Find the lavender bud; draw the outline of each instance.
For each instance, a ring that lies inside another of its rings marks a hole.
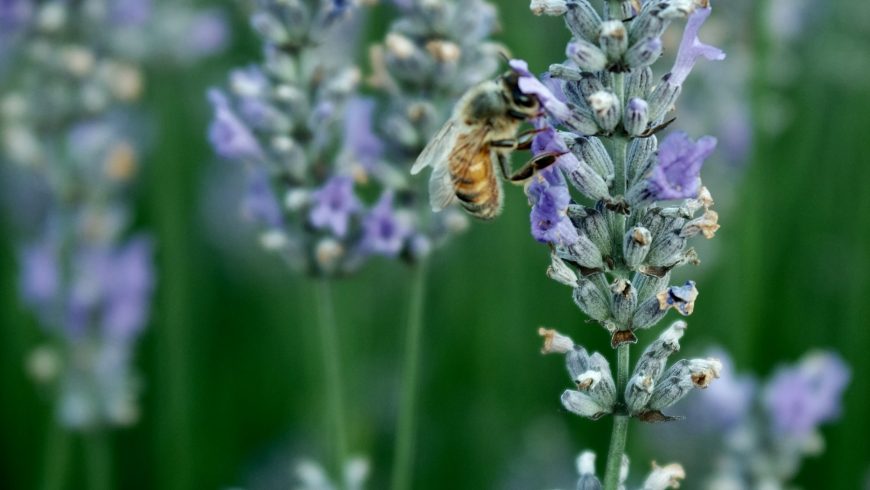
[[[562,284],[572,287],[576,287],[578,278],[575,272],[564,261],[554,254],[551,254],[551,263],[547,270],[547,276],[552,279]]]
[[[560,169],[562,170],[566,178],[584,195],[595,201],[607,198],[609,197],[609,188],[603,177],[598,173],[587,163],[577,158],[574,154],[569,154],[562,157],[559,162]]]
[[[684,285],[679,287],[673,286],[657,294],[656,297],[662,310],[666,310],[672,307],[678,311],[681,315],[686,316],[691,315],[693,311],[695,301],[698,295],[698,291],[696,288],[694,281],[687,281]]]
[[[574,350],[574,342],[568,337],[552,329],[546,329],[542,327],[538,329],[538,334],[544,338],[544,344],[541,351],[542,354],[548,354],[552,353],[565,354]]]
[[[594,465],[595,463],[595,454],[590,451],[585,451],[579,455],[576,462],[577,470],[580,476],[575,490],[600,490],[603,488],[601,482],[596,478]]]
[[[629,146],[627,156],[627,178],[629,183],[629,187],[632,187],[646,177],[657,162],[655,155],[658,143],[656,136],[651,136],[647,138],[637,138],[632,141]]]
[[[686,245],[686,238],[681,237],[678,232],[667,231],[660,236],[656,237],[647,257],[647,264],[655,266],[671,266],[676,261]]]
[[[577,81],[569,81],[564,84],[563,89],[566,96],[570,102],[587,111],[591,114],[591,109],[589,109],[588,100],[591,95],[599,91],[604,90],[604,86],[598,77],[588,73],[584,73]]]
[[[630,269],[634,269],[643,262],[649,250],[652,239],[650,232],[645,228],[638,226],[628,231],[625,236],[623,241],[624,259],[626,264]]]
[[[571,42],[567,44],[566,51],[567,57],[576,64],[582,70],[588,72],[595,72],[603,70],[606,66],[607,62],[607,58],[605,54],[600,48],[588,41],[580,39],[575,39]]]
[[[614,168],[612,160],[606,149],[600,139],[595,137],[590,136],[588,137],[576,137],[569,140],[569,149],[585,161],[603,177],[609,182],[612,178],[614,174]]]
[[[636,98],[646,99],[648,95],[652,85],[653,74],[651,68],[647,67],[637,69],[633,69],[627,77],[626,86],[626,92],[625,96],[629,98],[638,97]]]
[[[678,321],[673,324],[655,341],[647,347],[639,359],[626,389],[625,395],[631,414],[641,413],[651,397],[655,383],[659,378],[665,367],[668,357],[680,349],[679,340],[683,336],[686,326],[686,322]]]
[[[705,389],[716,378],[720,376],[722,365],[718,360],[711,358],[709,359],[700,359],[682,360],[673,365],[663,377],[662,381],[657,385],[647,406],[650,410],[659,411],[672,405],[687,395],[690,390],[695,387]]]
[[[623,123],[626,131],[630,136],[637,137],[644,133],[647,129],[649,119],[647,102],[638,98],[631,98],[626,106]]]
[[[566,250],[571,260],[588,269],[597,269],[603,267],[603,258],[601,252],[593,242],[589,238],[582,234],[580,234],[575,242],[567,246]]]
[[[686,223],[679,236],[686,238],[691,238],[702,232],[705,238],[710,239],[714,237],[716,231],[721,227],[718,223],[718,214],[712,210],[707,210],[703,216],[692,220]]]
[[[583,347],[575,345],[566,355],[566,367],[572,380],[574,380],[589,369],[590,363],[590,358],[587,352]]]
[[[609,364],[604,356],[596,352],[591,355],[589,359],[589,364],[590,370],[598,373],[597,381],[594,386],[590,385],[589,392],[592,397],[604,406],[613,406],[616,401],[616,388]],[[582,374],[577,379],[585,379]],[[580,387],[579,381],[577,386]]]
[[[588,209],[585,217],[576,221],[572,220],[577,228],[583,231],[586,235],[598,248],[601,253],[606,256],[611,254],[612,246],[610,231],[607,220],[601,212],[593,209]]]
[[[681,465],[676,463],[669,464],[663,467],[659,467],[653,462],[653,470],[643,484],[642,490],[665,490],[671,488],[679,488],[681,480],[685,479],[686,476],[685,471]]]
[[[614,93],[607,91],[600,91],[591,95],[588,99],[589,105],[593,112],[593,116],[599,127],[606,132],[611,132],[616,127],[620,120],[622,109],[620,100]]]
[[[533,14],[538,16],[542,15],[557,16],[565,14],[568,10],[568,8],[565,0],[532,0],[530,4],[530,9]]]
[[[638,290],[638,296],[641,301],[651,298],[668,287],[670,277],[670,273],[667,272],[661,277],[639,273],[633,278],[633,283]]]
[[[567,3],[567,11],[565,15],[565,19],[567,27],[577,39],[593,40],[598,39],[602,20],[596,10],[591,6],[587,0],[569,0]]]
[[[583,78],[583,73],[575,67],[562,64],[551,64],[548,69],[548,71],[551,77],[566,80],[575,81]]]
[[[632,318],[634,311],[637,306],[637,291],[628,280],[622,279],[617,279],[611,287],[612,309],[613,317],[620,326],[627,326]]]
[[[625,55],[626,64],[633,69],[644,68],[649,66],[655,62],[662,55],[662,41],[658,38],[646,38],[638,42],[629,48]]]
[[[592,281],[585,279],[579,279],[579,285],[573,290],[573,298],[575,302],[582,311],[591,318],[600,321],[606,321],[610,316],[610,308],[608,300]]]
[[[599,45],[609,60],[614,61],[620,60],[628,47],[628,34],[622,21],[617,20],[602,22],[599,40]]]
[[[634,9],[633,5],[636,0],[607,0],[604,6],[606,15],[607,18],[628,19],[634,15]]]
[[[290,41],[290,34],[278,18],[268,12],[262,11],[257,11],[251,18],[251,24],[254,30],[265,40],[270,43],[278,45],[284,44]]]
[[[650,121],[654,123],[661,121],[664,117],[672,108],[681,92],[681,86],[677,85],[673,85],[668,82],[669,75],[665,75],[657,86],[653,90],[647,100],[650,107]]]
[[[574,390],[565,390],[561,397],[562,405],[568,410],[578,415],[595,420],[612,411],[612,407],[603,407],[594,401],[592,398],[585,394]]]
[[[662,309],[659,300],[655,296],[642,301],[636,310],[632,318],[632,329],[646,329],[658,323],[667,314],[667,309]]]

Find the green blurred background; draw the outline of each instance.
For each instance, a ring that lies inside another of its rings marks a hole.
[[[790,83],[771,83],[785,70],[757,10],[724,26],[724,35],[745,38],[753,55],[748,77],[755,146],[745,166],[719,164],[710,187],[730,197],[720,211],[722,228],[699,269],[690,271],[701,292],[684,346],[687,352],[718,343],[734,354],[739,371],[763,374],[817,346],[840,351],[854,370],[841,422],[825,428],[827,452],[806,462],[797,482],[805,488],[861,488],[870,467],[869,381],[862,374],[870,364],[870,209],[868,139],[870,132],[870,9],[849,0],[820,3],[818,17],[791,47]],[[259,49],[240,8],[229,5],[236,38],[228,55],[191,71],[151,70],[147,106],[155,116],[154,143],[138,193],[139,228],[152,230],[157,237],[159,285],[150,326],[141,343],[137,361],[145,381],[142,423],[113,435],[116,488],[209,489],[245,484],[286,455],[324,459],[322,378],[317,352],[312,282],[284,272],[278,260],[261,253],[233,216],[207,217],[208,184],[230,164],[215,161],[204,135],[210,112],[203,93],[206,86],[224,83],[227,69],[259,59]],[[544,277],[548,253],[529,237],[527,208],[520,190],[509,194],[504,216],[492,224],[480,224],[432,257],[426,308],[415,488],[541,488],[571,485],[574,455],[585,447],[604,453],[611,423],[582,420],[562,411],[557,396],[569,385],[560,360],[539,355],[538,325],[557,327],[591,348],[605,350],[607,335],[586,321],[572,303],[568,290]],[[373,466],[372,489],[387,487],[410,270],[399,264],[376,260],[360,274],[335,285],[353,452],[369,455]],[[18,303],[14,239],[4,232],[0,257],[0,488],[37,488],[51,408],[25,376],[23,361],[42,335],[34,319]],[[499,0],[504,42],[538,71],[560,58],[568,34],[558,19],[531,17],[525,1]],[[380,39],[390,18],[383,4],[372,13],[366,35]],[[643,452],[634,426],[629,437],[636,473],[654,456]],[[768,118],[785,107],[792,122],[776,133],[765,129]],[[82,470],[74,469],[71,488],[83,488]],[[725,0],[716,4],[718,13],[730,7]],[[84,464],[77,450],[73,468]],[[728,71],[728,59],[715,69]],[[681,111],[702,111],[682,104]],[[691,474],[684,487],[694,488]]]

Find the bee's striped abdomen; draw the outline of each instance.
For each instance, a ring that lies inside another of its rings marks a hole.
[[[449,170],[455,193],[462,207],[473,216],[482,219],[491,219],[497,216],[501,209],[501,193],[500,184],[496,175],[489,146],[476,140],[471,141],[461,138],[449,157],[450,165]],[[469,134],[468,139],[474,139]]]

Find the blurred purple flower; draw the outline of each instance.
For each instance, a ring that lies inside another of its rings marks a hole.
[[[851,377],[849,368],[840,357],[831,352],[817,352],[804,357],[796,366],[779,368],[764,390],[763,404],[771,419],[772,427],[778,434],[799,437],[807,435],[823,423],[835,419],[840,413],[842,395]]]
[[[700,188],[700,170],[706,158],[710,156],[715,148],[717,143],[716,137],[704,136],[694,143],[685,132],[677,132],[669,135],[661,142],[658,152],[658,161],[647,180],[647,190],[654,199],[664,200],[690,198],[695,198]]]
[[[0,0],[0,39],[2,39],[4,34],[15,31],[25,26],[31,18],[33,11],[33,2],[30,0]]]
[[[360,204],[354,193],[354,183],[352,177],[345,175],[339,175],[331,178],[318,190],[314,192],[312,197],[314,204],[309,213],[309,220],[314,227],[319,229],[328,228],[338,237],[344,237],[348,230],[350,216],[361,208]]]
[[[194,16],[188,29],[185,49],[194,58],[206,57],[221,52],[227,45],[230,33],[227,20],[223,11],[218,9],[205,9]]]
[[[141,26],[151,19],[153,12],[153,0],[111,0],[109,8],[109,19],[112,24],[122,27],[128,27]]]
[[[264,72],[256,65],[252,65],[247,67],[232,70],[230,74],[230,84],[233,91],[241,97],[262,97],[270,88],[270,83],[268,78]]]
[[[255,171],[253,175],[249,179],[247,192],[245,194],[242,206],[245,217],[259,224],[271,227],[276,227],[282,225],[282,212],[278,202],[270,185],[268,177],[263,171]]]
[[[402,249],[405,241],[412,233],[412,229],[408,224],[401,221],[393,209],[394,194],[390,189],[384,192],[374,207],[373,206],[363,220],[363,235],[361,246],[365,252],[392,257],[399,253]]]
[[[263,156],[263,151],[253,133],[236,115],[229,106],[229,101],[223,93],[216,89],[210,89],[207,94],[214,110],[214,118],[209,127],[209,139],[216,152],[221,156],[230,159],[257,159]]]
[[[701,27],[711,13],[711,7],[695,9],[688,19],[678,51],[675,63],[667,82],[676,86],[681,86],[691,71],[698,58],[703,57],[709,60],[723,60],[726,56],[724,52],[718,48],[704,44],[699,39],[698,34]]]
[[[361,163],[366,170],[370,170],[375,163],[381,158],[383,151],[383,143],[373,130],[373,118],[375,107],[375,100],[368,98],[355,98],[348,101],[345,109],[344,126],[344,150],[352,159]]]

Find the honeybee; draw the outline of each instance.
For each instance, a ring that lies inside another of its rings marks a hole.
[[[433,168],[429,183],[430,204],[434,212],[439,212],[457,199],[465,210],[474,217],[485,220],[493,219],[501,213],[503,202],[501,177],[515,183],[525,181],[537,171],[553,163],[555,159],[554,155],[545,154],[531,160],[515,173],[511,171],[509,158],[514,149],[528,149],[532,138],[521,139],[535,133],[531,131],[517,135],[520,124],[540,114],[541,108],[538,99],[521,92],[518,86],[519,76],[513,72],[508,72],[494,80],[485,81],[468,90],[457,103],[452,116],[426,146],[411,169],[411,174],[416,174],[429,165]]]

